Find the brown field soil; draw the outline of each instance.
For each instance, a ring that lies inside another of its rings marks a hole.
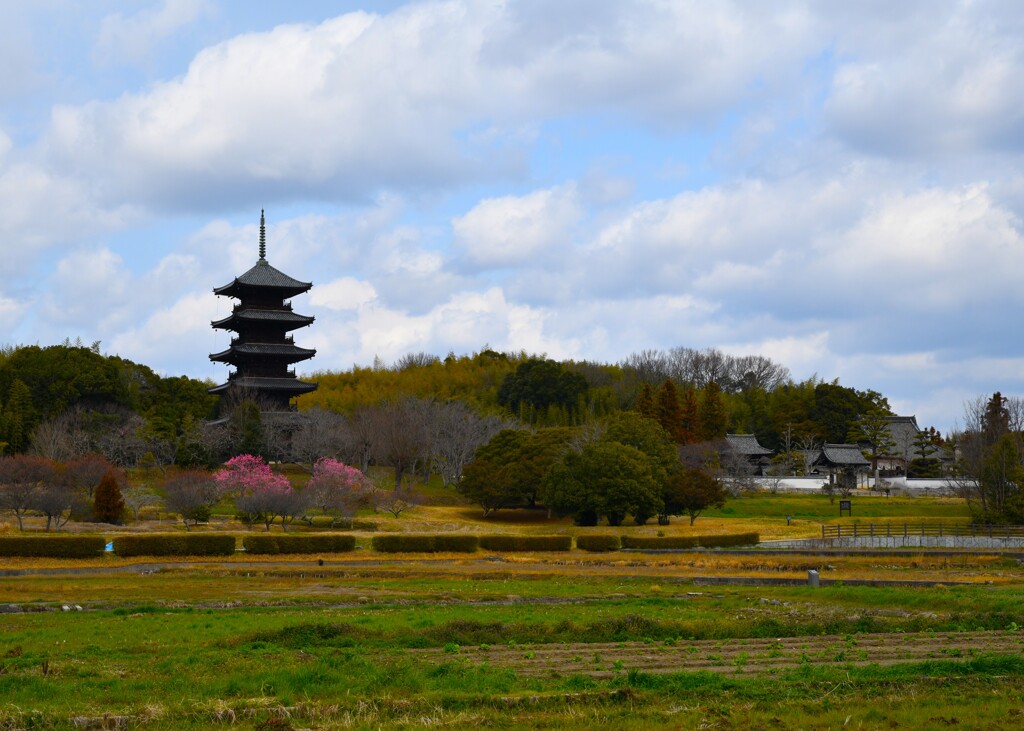
[[[544,645],[461,647],[455,652],[436,648],[407,650],[409,654],[419,660],[439,665],[459,661],[513,670],[518,675],[530,677],[577,675],[607,677],[633,670],[652,674],[699,672],[764,674],[803,666],[838,665],[884,665],[975,657],[984,654],[1017,655],[1024,653],[1024,633],[1017,631],[978,631],[957,633],[887,633],[765,639],[744,639],[696,641],[680,641],[671,645],[651,642],[575,643]]]

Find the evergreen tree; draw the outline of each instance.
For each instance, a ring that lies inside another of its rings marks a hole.
[[[728,416],[722,396],[720,388],[714,381],[707,383],[702,390],[699,405],[699,430],[698,434],[700,441],[712,441],[724,438],[728,424]]]
[[[24,452],[28,446],[29,436],[32,425],[32,409],[31,394],[27,385],[21,379],[16,379],[11,382],[8,392],[8,397],[3,417],[3,434],[10,453],[17,453]]]
[[[700,428],[700,411],[696,390],[688,389],[683,392],[679,437],[678,444],[691,444],[698,441]]]
[[[682,443],[682,428],[683,414],[677,390],[671,379],[666,379],[659,388],[656,399],[656,406],[657,420],[666,433],[677,443]]]
[[[634,405],[634,410],[646,418],[658,420],[657,409],[654,397],[654,393],[649,383],[644,382]]]
[[[864,415],[855,422],[847,436],[848,440],[855,443],[867,443],[868,447],[862,451],[865,458],[870,460],[875,479],[878,480],[878,460],[883,457],[891,456],[896,451],[896,444],[892,437],[888,422],[884,414],[876,409]]]
[[[121,523],[125,505],[121,492],[118,477],[114,471],[110,470],[103,477],[96,489],[94,500],[94,518],[97,522],[117,524]]]

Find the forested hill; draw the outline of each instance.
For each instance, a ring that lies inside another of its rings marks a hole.
[[[212,417],[217,401],[205,391],[210,384],[187,377],[161,377],[148,367],[118,357],[100,354],[98,343],[90,347],[67,343],[48,347],[32,346],[7,347],[0,350],[0,439],[8,453],[26,450],[33,434],[41,424],[63,422],[64,432],[71,433],[70,422],[78,429],[100,428],[122,423],[152,439],[173,439],[193,423]]]
[[[348,416],[361,408],[407,397],[465,403],[480,414],[497,415],[536,425],[574,425],[621,410],[636,409],[646,398],[658,408],[698,409],[706,430],[754,433],[764,445],[774,450],[802,437],[829,442],[844,442],[858,416],[870,412],[890,413],[886,399],[875,391],[860,391],[814,378],[795,383],[785,367],[761,356],[733,357],[712,349],[675,348],[668,351],[643,351],[615,364],[552,360],[524,353],[502,353],[486,348],[474,354],[441,358],[422,353],[407,355],[394,364],[312,374],[320,389],[299,399],[299,410],[323,409]],[[7,453],[28,450],[32,436],[57,438],[72,434],[104,433],[112,449],[133,440],[138,450],[153,451],[158,443],[178,441],[197,424],[216,415],[217,401],[205,392],[210,383],[186,377],[161,377],[148,367],[99,352],[98,344],[91,347],[67,343],[60,345],[10,347],[0,350],[0,439]],[[676,393],[666,397],[666,382]]]
[[[886,397],[874,390],[861,391],[814,378],[793,382],[787,368],[761,356],[734,357],[713,349],[674,348],[668,351],[649,350],[634,354],[617,364],[569,361],[557,362],[524,353],[499,353],[487,348],[475,354],[442,358],[423,353],[407,355],[391,366],[378,362],[372,367],[356,367],[344,372],[320,371],[310,377],[319,383],[318,391],[300,397],[300,409],[320,408],[350,415],[360,407],[403,396],[463,401],[482,413],[509,415],[528,423],[553,426],[578,424],[592,417],[635,408],[646,384],[654,398],[667,380],[672,382],[683,405],[724,411],[724,429],[737,433],[755,433],[764,446],[777,450],[787,439],[806,437],[828,442],[844,442],[858,416],[870,412],[891,413]],[[717,405],[704,403],[709,399],[720,401]]]

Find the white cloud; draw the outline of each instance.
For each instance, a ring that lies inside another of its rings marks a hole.
[[[890,156],[963,154],[976,155],[980,150],[1021,152],[1024,148],[1024,81],[1020,73],[1024,52],[1020,40],[1024,27],[1015,3],[953,1],[894,4],[887,19],[852,18],[849,11],[840,10],[831,20],[836,24],[839,59],[824,108],[830,125],[837,133],[859,147]]]
[[[96,44],[95,56],[105,60],[117,60],[123,58],[135,62],[142,60],[152,52],[153,48],[166,40],[178,31],[196,21],[207,8],[207,0],[163,0],[159,5],[150,7],[127,17],[119,13],[113,13],[102,19]]]
[[[336,280],[315,286],[310,295],[309,302],[311,306],[320,307],[335,311],[354,310],[374,300],[377,296],[374,288],[370,283],[350,277],[343,277]]]
[[[527,3],[494,4],[455,0],[410,4],[384,16],[353,12],[315,25],[281,25],[268,32],[238,36],[198,53],[183,76],[113,101],[55,106],[47,145],[54,158],[76,172],[95,174],[106,200],[128,199],[153,205],[202,207],[214,199],[294,196],[305,192],[330,197],[364,198],[368,192],[394,187],[417,189],[482,177],[495,179],[515,169],[529,139],[521,136],[522,127],[539,116],[596,112],[622,113],[659,129],[684,130],[719,115],[756,86],[779,94],[799,71],[799,59],[814,48],[811,19],[796,6],[772,13],[696,3],[661,3],[642,0],[559,14],[560,25],[550,26],[552,9]],[[162,12],[108,22],[111,38],[124,38],[133,23],[145,26],[146,33],[167,32],[194,15],[195,5],[167,5]],[[485,139],[472,133],[481,125],[497,134]]]
[[[194,376],[210,375],[216,378],[225,378],[227,373],[224,367],[198,364],[207,362],[207,355],[227,347],[227,336],[215,334],[208,324],[218,316],[217,303],[208,292],[193,292],[181,295],[173,304],[150,311],[138,326],[125,328],[109,339],[109,350],[134,361],[146,364],[167,375],[187,374]]]
[[[570,184],[552,189],[537,191],[521,196],[507,196],[482,200],[470,211],[452,220],[455,250],[467,259],[474,268],[501,268],[525,263],[558,249],[564,249],[566,242],[571,241],[574,227],[583,215],[575,185]]]

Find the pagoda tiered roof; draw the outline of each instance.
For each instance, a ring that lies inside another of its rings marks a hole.
[[[223,394],[233,387],[256,391],[269,391],[293,396],[317,390],[317,384],[299,380],[293,377],[232,376],[226,383],[207,389],[210,394]]]
[[[299,294],[307,291],[312,287],[312,283],[299,281],[285,274],[269,264],[265,258],[260,258],[256,264],[246,272],[225,285],[214,289],[214,294],[227,296],[240,297],[246,290],[267,289],[272,289],[283,298]]]
[[[286,309],[271,309],[252,307],[242,307],[238,306],[231,314],[224,318],[211,323],[213,328],[220,329],[235,330],[234,325],[245,322],[271,323],[277,326],[284,326],[286,330],[291,330],[311,324],[316,319],[312,316],[307,316],[292,312],[290,308]]]
[[[218,353],[210,355],[210,361],[231,362],[235,360],[234,356],[271,356],[285,359],[289,362],[295,362],[312,358],[316,353],[315,349],[302,348],[289,343],[260,343],[252,342],[232,345],[227,349]]]

